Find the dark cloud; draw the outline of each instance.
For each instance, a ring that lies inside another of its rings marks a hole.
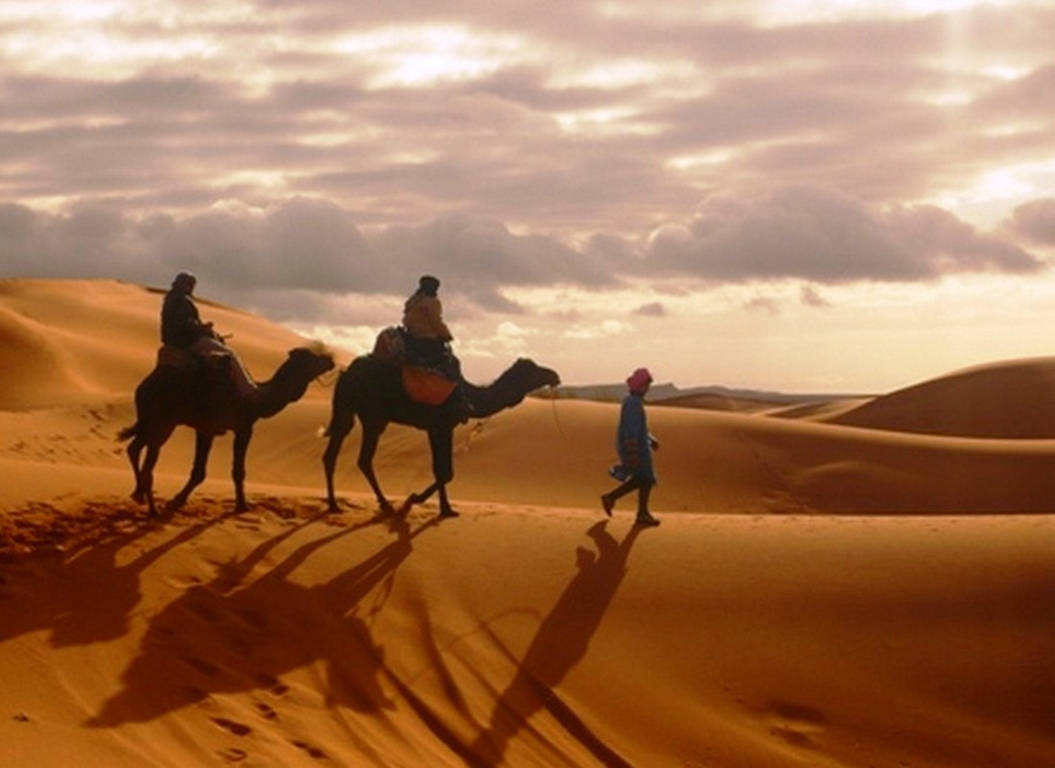
[[[651,302],[642,305],[633,310],[632,314],[649,317],[663,317],[667,315],[666,307],[660,302]]]
[[[900,281],[926,280],[958,272],[1035,272],[1044,267],[1042,262],[1019,246],[996,235],[981,233],[946,211],[932,206],[881,210],[837,194],[817,189],[801,187],[780,190],[755,198],[720,195],[707,199],[688,226],[666,227],[654,232],[642,270],[651,274],[688,274],[707,279],[734,281],[761,279],[802,278],[821,283],[839,283],[863,280]]]
[[[221,298],[235,295],[268,305],[285,316],[303,312],[302,320],[318,320],[305,296],[403,296],[412,290],[420,273],[440,274],[447,295],[457,295],[484,312],[519,313],[523,311],[504,291],[520,287],[573,286],[594,290],[613,289],[629,278],[653,280],[657,289],[701,280],[734,282],[795,277],[826,285],[856,281],[920,281],[958,272],[1035,272],[1044,266],[1037,258],[996,234],[983,233],[936,207],[879,209],[831,192],[797,187],[757,197],[713,195],[686,224],[659,228],[643,248],[617,235],[597,235],[577,250],[552,237],[514,233],[498,220],[461,214],[444,215],[420,225],[390,226],[363,232],[351,212],[323,199],[293,198],[262,211],[243,207],[220,208],[182,218],[166,213],[136,219],[105,205],[83,205],[66,214],[46,214],[18,205],[0,205],[0,270],[9,275],[111,277],[164,285],[177,270],[194,270],[204,288]],[[1014,220],[1019,229],[1040,240],[1051,236],[1052,202],[1045,199],[1019,209]],[[661,302],[638,306],[636,314],[659,317],[667,311]],[[819,307],[825,300],[810,285],[801,293],[802,302]],[[302,296],[284,306],[276,297],[284,291]]]
[[[1055,198],[1044,198],[1027,203],[1016,208],[1013,212],[1011,219],[1011,227],[1020,234],[1038,243],[1049,245],[1055,245]]]
[[[816,286],[808,285],[803,285],[800,290],[800,300],[803,305],[811,307],[827,307],[832,305],[821,293]]]
[[[306,320],[316,320],[303,297],[282,307],[276,296],[282,292],[334,295],[358,294],[401,296],[412,292],[421,273],[441,274],[446,291],[463,296],[483,310],[519,314],[523,309],[502,294],[503,287],[570,285],[592,288],[617,285],[617,278],[597,256],[578,252],[554,239],[537,235],[517,235],[495,220],[459,215],[438,218],[422,225],[390,227],[364,236],[349,212],[323,199],[294,198],[262,213],[247,209],[215,210],[181,219],[165,213],[137,220],[103,207],[86,207],[67,215],[39,213],[20,205],[0,205],[0,272],[15,276],[112,277],[164,285],[172,274],[181,270],[195,271],[204,291],[225,297],[235,295],[257,302],[266,302],[284,315],[302,309]]]
[[[743,308],[749,311],[756,312],[762,312],[774,316],[780,314],[780,302],[776,299],[772,297],[759,295],[748,300],[743,304]]]

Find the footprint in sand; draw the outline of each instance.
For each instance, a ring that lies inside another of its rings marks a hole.
[[[194,703],[199,703],[209,698],[208,692],[201,688],[196,686],[187,686],[182,689],[183,695],[187,701]]]
[[[189,656],[181,656],[180,659],[195,669],[208,677],[214,677],[218,675],[220,671],[217,666],[205,660]]]
[[[299,740],[293,740],[291,743],[295,746],[304,751],[313,758],[323,760],[329,760],[328,755],[320,749],[306,742]]]
[[[215,717],[210,720],[219,727],[237,736],[245,736],[252,732],[251,728],[244,724],[224,718],[219,718]]]
[[[263,702],[255,702],[255,706],[257,710],[265,719],[272,720],[278,719],[278,713],[269,705]]]
[[[823,712],[815,708],[782,700],[776,700],[769,703],[768,710],[773,717],[769,733],[796,747],[805,748],[815,748],[811,735],[822,731],[826,719]]]
[[[257,683],[266,688],[272,693],[277,696],[283,696],[289,691],[289,687],[281,682],[279,679],[266,673],[261,673],[256,676]]]
[[[244,750],[236,748],[228,748],[223,750],[219,750],[217,754],[224,759],[230,762],[240,762],[244,760],[248,757],[248,753]]]

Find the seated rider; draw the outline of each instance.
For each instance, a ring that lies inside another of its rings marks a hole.
[[[437,369],[453,380],[460,380],[460,365],[449,349],[449,342],[454,338],[442,318],[442,305],[437,295],[440,282],[435,276],[425,275],[419,279],[419,289],[405,302],[403,322],[408,361]]]
[[[203,323],[193,300],[193,292],[196,285],[196,276],[182,271],[175,277],[163,303],[161,318],[161,339],[163,344],[186,350],[196,357],[202,358],[211,353],[220,353],[231,359],[231,377],[240,396],[255,396],[257,389],[239,359],[214,331],[211,322]]]

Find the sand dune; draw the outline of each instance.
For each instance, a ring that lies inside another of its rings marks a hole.
[[[832,423],[909,432],[973,437],[1025,439],[1055,439],[1055,357],[1007,361],[975,367],[906,388],[875,399],[832,419]]]
[[[661,440],[654,508],[664,521],[656,531],[633,529],[626,505],[609,521],[600,513],[617,404],[538,399],[458,430],[451,495],[464,516],[438,524],[432,504],[395,518],[382,518],[355,466],[356,429],[337,468],[342,513],[323,515],[321,455],[332,390],[319,381],[299,403],[258,425],[248,460],[249,514],[231,514],[230,437],[217,441],[206,483],[179,516],[152,523],[128,497],[132,473],[113,434],[132,419],[131,391],[155,360],[159,293],[117,282],[0,280],[0,689],[0,765],[243,765],[1038,766],[1055,764],[1055,726],[1050,722],[1055,599],[1054,442],[1041,387],[1053,363],[1042,360],[986,365],[867,402],[751,412],[669,407],[650,409],[651,429]],[[253,372],[263,378],[300,339],[261,317],[203,302],[202,313],[224,331]],[[397,501],[431,482],[424,435],[394,425],[385,434],[376,464],[384,489]],[[179,488],[189,468],[193,441],[182,429],[163,450],[156,490],[163,499]]]

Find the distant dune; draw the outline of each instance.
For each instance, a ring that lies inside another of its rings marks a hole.
[[[971,368],[903,389],[875,399],[829,420],[833,423],[895,431],[971,437],[1030,439],[1055,439],[1055,357],[1007,361]]]
[[[1052,641],[1055,631],[1055,411],[1053,358],[994,363],[876,397],[757,398],[743,390],[666,391],[674,401],[648,407],[660,482],[652,498],[660,529],[632,528],[632,500],[621,501],[611,521],[599,510],[619,407],[614,397],[537,399],[458,429],[451,497],[463,517],[438,523],[432,503],[401,516],[382,516],[356,466],[359,429],[353,430],[337,468],[341,513],[324,514],[321,460],[334,379],[316,381],[302,400],[257,425],[248,458],[249,514],[232,514],[229,436],[216,441],[206,482],[176,517],[151,522],[129,497],[133,475],[115,433],[134,418],[131,393],[155,361],[160,292],[115,281],[1,280],[0,285],[0,732],[0,765],[515,766],[1055,766]],[[202,300],[201,307],[258,378],[266,378],[300,337],[262,317]],[[394,424],[384,434],[376,465],[381,484],[396,502],[432,482],[425,435]],[[162,502],[180,488],[191,466],[193,435],[181,428],[162,452],[156,491]]]

